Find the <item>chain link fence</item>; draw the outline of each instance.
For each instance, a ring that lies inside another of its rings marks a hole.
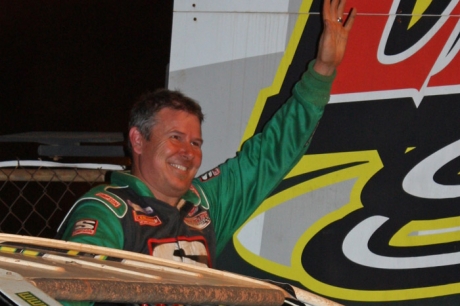
[[[15,161],[11,162],[0,162],[0,232],[49,238],[53,238],[60,223],[75,201],[92,187],[108,181],[109,173],[114,170],[123,170],[124,166],[118,165],[83,164],[63,164],[51,162],[31,161]]]

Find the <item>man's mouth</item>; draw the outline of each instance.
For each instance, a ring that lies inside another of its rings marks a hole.
[[[171,166],[182,171],[186,171],[187,169],[187,167],[177,164],[170,164]]]

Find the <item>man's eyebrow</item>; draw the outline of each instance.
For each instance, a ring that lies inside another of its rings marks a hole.
[[[169,133],[173,133],[182,135],[186,135],[186,133],[184,132],[182,132],[176,129],[172,129]],[[204,143],[204,141],[201,137],[197,137],[195,138],[191,138],[195,141],[201,141],[199,142]]]
[[[193,141],[199,141],[201,144],[205,141],[200,137],[196,137],[198,138],[192,138]]]

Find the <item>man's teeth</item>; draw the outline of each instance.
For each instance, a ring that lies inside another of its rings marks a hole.
[[[172,164],[170,165],[180,170],[185,171],[188,169],[184,166],[176,164]]]

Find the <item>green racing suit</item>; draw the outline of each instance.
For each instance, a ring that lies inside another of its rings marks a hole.
[[[149,189],[142,181],[126,172],[113,173],[110,185],[102,185],[94,188],[78,200],[60,226],[58,237],[62,239],[143,253],[161,257],[209,266],[213,266],[216,258],[235,232],[270,194],[305,153],[329,99],[332,82],[335,76],[322,76],[313,71],[313,61],[300,80],[295,86],[289,99],[265,126],[262,132],[255,135],[246,141],[237,155],[193,180],[192,185],[177,208],[157,200]]]

